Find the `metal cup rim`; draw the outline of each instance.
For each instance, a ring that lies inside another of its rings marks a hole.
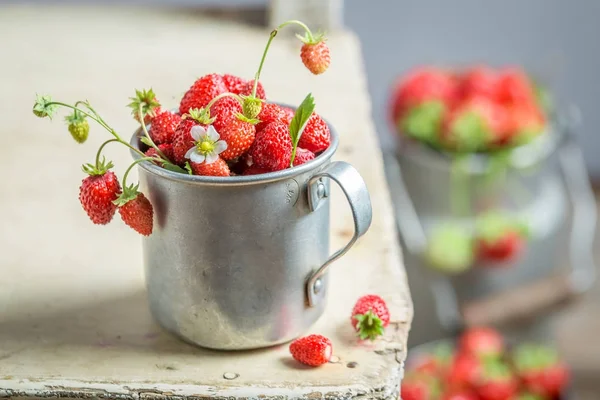
[[[316,170],[324,165],[330,160],[337,149],[339,142],[339,135],[332,125],[325,118],[324,120],[330,129],[331,135],[331,142],[328,148],[314,159],[299,166],[269,173],[248,176],[240,175],[224,177],[220,177],[189,175],[168,170],[149,161],[141,162],[138,165],[149,173],[156,175],[169,180],[196,185],[229,186],[235,186],[261,184],[293,178],[303,174],[312,170]],[[140,127],[134,133],[129,143],[136,149],[140,149],[140,138],[142,130]],[[136,160],[142,158],[139,154],[131,150],[132,157]],[[276,103],[284,106],[288,106],[284,104]]]

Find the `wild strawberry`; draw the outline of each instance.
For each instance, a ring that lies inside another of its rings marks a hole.
[[[469,389],[451,389],[442,395],[441,400],[479,400],[478,396]]]
[[[284,111],[285,116],[281,118],[281,121],[285,124],[289,126],[295,114],[295,111],[292,109],[288,107],[282,107],[283,113]]]
[[[482,97],[494,100],[497,98],[498,86],[498,73],[494,69],[484,66],[476,66],[466,70],[462,76],[460,91],[460,95],[464,98],[477,97]]]
[[[231,97],[227,96],[222,98],[218,100],[211,106],[210,111],[210,117],[214,119],[213,123],[212,123],[216,130],[221,134],[222,129],[229,124],[230,120],[237,119],[236,115],[242,112],[242,107],[239,101]]]
[[[181,101],[179,110],[182,115],[188,113],[190,109],[199,109],[204,107],[215,97],[220,94],[227,92],[226,86],[222,76],[217,74],[208,74],[198,79],[184,95]]]
[[[70,133],[74,140],[78,143],[83,143],[87,140],[89,133],[89,124],[85,116],[79,112],[75,111],[71,114],[64,118],[68,125],[68,129]]]
[[[221,139],[227,143],[227,149],[220,156],[225,160],[232,160],[246,153],[253,143],[255,139],[255,126],[247,122],[238,119],[234,117],[232,120],[219,131]]]
[[[313,112],[307,123],[298,143],[299,147],[309,150],[316,154],[327,149],[329,147],[331,139],[330,136],[330,130],[327,124],[320,116]]]
[[[476,249],[478,257],[481,261],[496,262],[507,262],[512,260],[520,254],[525,246],[524,240],[527,233],[527,226],[504,215],[492,212],[479,216],[476,225]]]
[[[224,74],[222,77],[228,92],[238,94],[245,89],[247,84],[247,80],[237,76],[229,74]]]
[[[314,153],[313,153],[309,150],[304,149],[300,148],[297,148],[295,157],[293,162],[293,166],[298,166],[303,164],[314,159],[315,157]]]
[[[194,146],[195,141],[191,134],[191,129],[195,126],[201,126],[206,128],[206,125],[200,124],[199,119],[201,120],[199,110],[190,110],[189,114],[184,115],[182,120],[178,126],[173,137],[173,161],[182,166],[186,162],[185,155],[188,150]]]
[[[524,103],[512,105],[507,107],[507,113],[506,142],[515,145],[525,144],[543,132],[546,126],[545,116],[537,104],[529,103]]]
[[[139,114],[140,106],[141,106],[142,113],[144,116],[144,123],[146,124],[150,123],[155,116],[161,111],[160,104],[157,99],[152,89],[147,90],[136,90],[136,96],[130,98],[131,101],[128,106],[131,110],[132,115],[136,121],[140,122]]]
[[[431,375],[412,371],[407,373],[401,383],[401,387],[400,396],[402,400],[424,400],[437,399],[441,390],[441,385],[438,379]]]
[[[522,393],[518,394],[515,400],[547,400],[547,397],[542,396],[527,392]]]
[[[508,68],[499,72],[497,87],[497,97],[498,101],[505,105],[509,106],[519,104],[535,104],[536,100],[533,84],[525,72],[519,68]]]
[[[482,365],[480,360],[469,354],[461,354],[459,353],[453,360],[450,367],[447,379],[448,385],[453,388],[465,388],[472,387],[479,380],[482,373]]]
[[[500,361],[494,361],[485,363],[480,379],[475,385],[476,391],[481,399],[482,400],[512,400],[516,394],[518,389],[518,381],[507,365]]]
[[[84,209],[94,224],[99,224],[103,225],[109,223],[112,219],[118,207],[112,202],[117,199],[121,193],[121,187],[117,177],[113,172],[108,170],[114,166],[111,162],[105,164],[103,160],[100,165],[96,166],[89,164],[83,166],[84,171],[89,175],[82,182],[80,189],[79,199]]]
[[[163,143],[165,144],[160,144],[156,146],[163,152],[163,154],[167,157],[168,161],[173,161],[173,145],[169,143]],[[144,153],[148,157],[156,157],[158,156],[158,152],[152,147],[151,147]],[[157,162],[158,166],[163,164]]]
[[[243,170],[242,175],[256,175],[265,174],[271,172],[270,170],[259,167],[255,165],[251,165]]]
[[[269,124],[256,134],[256,137],[253,145],[250,149],[250,154],[255,164],[259,167],[273,171],[281,170],[287,168],[290,163],[292,148],[292,144],[289,129],[289,127],[278,121]]]
[[[148,236],[152,233],[153,227],[153,206],[143,193],[139,193],[137,185],[132,185],[124,190],[122,195],[118,199],[113,202],[119,206],[119,212],[123,221],[134,230],[144,236]]]
[[[322,37],[310,40],[312,39],[304,38],[304,43],[301,48],[301,59],[306,68],[312,73],[316,75],[323,73],[327,70],[330,64],[330,50]]]
[[[460,351],[464,354],[469,354],[481,358],[496,358],[500,357],[504,350],[504,342],[500,333],[491,328],[481,327],[477,328],[472,328],[463,333],[459,341]]]
[[[166,110],[158,112],[151,122],[149,133],[155,144],[170,143],[172,142],[177,128],[181,121],[181,117],[178,115]]]
[[[515,351],[513,359],[518,374],[527,390],[534,394],[548,398],[555,398],[564,390],[568,383],[569,379],[569,373],[567,368],[559,359],[555,350],[542,345],[522,344]]]
[[[294,359],[303,364],[315,367],[325,364],[330,360],[332,353],[332,344],[329,339],[321,335],[312,334],[308,336],[297,339],[290,344],[289,349]]]
[[[254,80],[251,80],[246,83],[241,89],[238,94],[245,96],[249,96],[252,93],[254,85]],[[255,97],[259,99],[265,100],[266,98],[266,93],[264,88],[261,82],[258,82]]]
[[[426,259],[430,267],[442,272],[449,274],[457,274],[466,271],[472,266],[474,258],[473,242],[471,234],[464,230],[462,226],[444,225],[433,230],[428,241],[428,246],[426,250]]]
[[[448,116],[445,122],[445,131],[443,134],[443,140],[450,146],[458,150],[465,151],[476,151],[503,140],[503,136],[506,130],[506,115],[503,107],[491,100],[481,97],[474,97],[466,100],[455,108]]]
[[[230,176],[230,170],[226,162],[222,158],[218,158],[217,161],[210,163],[203,162],[201,163],[190,162],[191,167],[194,175],[209,176]]]
[[[388,308],[384,300],[379,295],[365,295],[358,299],[352,311],[351,318],[351,324],[358,333],[361,340],[369,339],[373,340],[384,334],[384,328],[388,326],[390,321],[390,316]]]
[[[427,102],[438,102],[442,109],[452,106],[458,91],[458,84],[456,79],[450,72],[436,68],[418,68],[396,82],[392,91],[391,100],[391,117],[395,127],[410,109]],[[442,114],[436,117],[441,121]]]
[[[438,376],[447,376],[454,357],[454,352],[452,346],[441,344],[436,346],[432,352],[421,355],[411,363],[411,369],[416,371]]]
[[[288,123],[286,123],[287,117],[287,112],[280,106],[276,104],[270,103],[263,103],[261,110],[257,118],[261,121],[256,125],[256,132],[261,131],[265,126],[274,121],[280,121],[285,123],[289,126],[289,122],[291,122],[291,117]]]

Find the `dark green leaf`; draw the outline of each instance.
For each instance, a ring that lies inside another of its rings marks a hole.
[[[150,147],[154,147],[152,146],[152,142],[145,136],[144,136],[140,138],[140,141],[144,144]]]
[[[185,169],[188,173],[189,175],[193,175],[193,171],[189,162],[187,160],[185,164]]]
[[[174,172],[182,173],[184,174],[188,174],[188,172],[184,169],[174,164],[167,162],[163,162],[163,167],[168,170]]]
[[[293,118],[290,124],[290,134],[294,147],[296,147],[305,126],[313,112],[315,108],[314,98],[310,92],[297,109]]]

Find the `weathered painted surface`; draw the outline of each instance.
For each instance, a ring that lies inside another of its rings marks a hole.
[[[282,37],[275,41],[265,67],[263,82],[271,99],[296,104],[311,90],[315,95],[318,111],[335,124],[342,137],[337,159],[349,161],[363,174],[371,193],[375,217],[370,231],[332,270],[330,300],[325,316],[311,330],[331,337],[338,362],[315,369],[305,369],[290,360],[286,346],[253,352],[223,353],[194,348],[161,331],[151,318],[146,306],[139,237],[117,219],[105,228],[90,224],[77,202],[81,163],[91,161],[99,144],[108,134],[94,125],[88,145],[77,145],[71,140],[60,117],[51,122],[34,118],[30,111],[35,92],[48,93],[70,102],[87,97],[111,124],[126,136],[136,127],[124,107],[134,88],[153,86],[166,106],[174,105],[196,76],[215,71],[252,76],[268,32],[191,15],[124,9],[35,7],[0,7],[0,88],[1,132],[0,167],[4,172],[0,209],[0,397],[94,397],[122,399],[163,398],[392,399],[398,393],[412,308],[397,242],[394,220],[373,125],[358,41],[352,34],[341,32],[331,36],[332,70],[316,78],[305,70],[298,58],[298,43]],[[394,321],[383,340],[373,345],[357,343],[349,326],[349,311],[358,295],[376,291],[388,299]],[[352,236],[352,219],[340,191],[333,191],[332,246],[339,247]],[[130,157],[123,148],[108,151],[121,174]]]

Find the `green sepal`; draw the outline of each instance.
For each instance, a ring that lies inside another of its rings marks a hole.
[[[488,243],[492,244],[499,239],[509,231],[514,231],[518,233],[523,237],[528,237],[530,233],[530,227],[525,221],[497,211],[489,211],[478,216],[476,222],[476,233],[478,238]]]
[[[142,136],[141,138],[140,136],[140,141],[144,144],[150,147],[153,147],[153,143],[148,137],[144,136]]]
[[[545,400],[545,398],[541,396],[531,393],[522,393],[517,396],[516,400]]]
[[[211,118],[210,114],[210,110],[207,108],[196,108],[190,109],[187,113],[182,116],[182,119],[186,119],[188,118],[194,120],[200,124],[205,125],[209,125],[214,122],[216,118]]]
[[[112,161],[106,162],[104,156],[98,165],[89,163],[87,164],[82,164],[82,171],[91,176],[98,176],[103,175],[110,169],[114,167]]]
[[[292,148],[292,158],[289,165],[293,165],[294,157],[299,141],[307,123],[314,111],[315,107],[314,98],[310,92],[305,98],[297,109],[290,123],[289,129],[293,147]]]
[[[136,120],[139,116],[139,110],[140,104],[142,107],[142,114],[144,118],[148,115],[153,117],[156,115],[155,110],[160,107],[160,103],[156,99],[155,93],[154,93],[152,88],[146,90],[136,90],[136,95],[130,98],[131,102],[127,105],[132,109],[132,114]],[[141,120],[140,123],[144,123]]]
[[[244,122],[251,123],[249,124],[255,125],[261,122],[261,120],[254,118],[249,118],[245,116],[245,115],[241,113],[237,113],[236,116],[238,119]]]
[[[530,79],[532,83],[532,87],[537,103],[542,110],[547,114],[554,110],[554,99],[549,89],[534,79]]]
[[[36,95],[36,100],[32,109],[33,113],[38,117],[42,118],[47,117],[51,120],[59,105],[53,104],[49,104],[52,100],[51,96],[47,95]]]
[[[193,175],[193,171],[189,162],[190,161],[186,161],[185,166],[184,165],[185,170],[189,175]]]
[[[485,148],[488,143],[491,134],[483,118],[478,113],[471,111],[466,111],[455,120],[450,129],[451,139],[457,151],[472,152],[477,151]]]
[[[364,314],[358,314],[353,316],[357,321],[355,327],[361,340],[367,340],[367,339],[372,341],[384,334],[384,327],[382,321],[371,309]]]
[[[399,122],[399,127],[402,132],[416,139],[429,143],[434,144],[438,142],[438,138],[441,130],[443,118],[446,106],[440,101],[428,101],[410,109],[406,115]]]
[[[65,121],[67,122],[69,132],[73,138],[77,143],[83,143],[87,140],[89,133],[89,124],[85,116],[80,112],[74,109],[73,113],[65,117]]]
[[[306,44],[310,44],[313,45],[323,41],[326,41],[326,36],[325,32],[323,32],[319,31],[312,35],[312,39],[308,32],[305,32],[304,35],[298,34],[295,35],[300,41]]]
[[[459,226],[449,225],[444,225],[434,230],[431,235],[428,241],[428,247],[426,250],[426,260],[431,267],[442,272],[452,274],[457,274],[466,271],[472,266],[474,259],[474,248],[472,235],[466,230]]]
[[[128,202],[135,199],[138,195],[140,193],[138,189],[139,188],[139,184],[133,184],[131,185],[123,188],[123,190],[121,194],[118,198],[113,201],[113,205],[114,204],[118,206],[122,206],[126,204]]]
[[[262,100],[255,97],[249,96],[241,96],[243,100],[242,103],[242,109],[243,115],[247,118],[251,120],[256,119],[260,113],[262,109]]]
[[[539,344],[527,343],[522,343],[513,352],[513,362],[517,371],[522,372],[541,369],[557,364],[559,361],[559,357],[557,351],[547,346]]]

